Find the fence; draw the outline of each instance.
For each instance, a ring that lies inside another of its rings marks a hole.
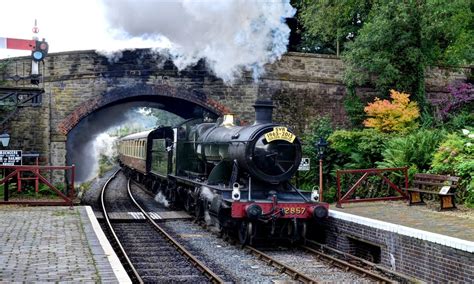
[[[407,195],[406,192],[393,182],[388,177],[383,174],[390,173],[403,172],[405,189],[408,187],[408,180],[407,167],[399,167],[401,168],[369,169],[339,170],[336,172],[337,178],[337,207],[341,208],[343,203],[366,202],[380,201],[395,200],[407,199]],[[400,194],[399,196],[392,196],[380,197],[366,198],[354,197],[357,190],[361,186],[363,182],[367,180],[369,176],[374,176],[374,175],[379,177],[391,188]],[[348,184],[351,186],[343,187],[348,189],[342,197],[341,180],[344,175],[357,175],[355,174],[363,175],[353,184]]]
[[[3,185],[4,193],[4,200],[0,202],[0,204],[16,204],[39,205],[73,205],[73,200],[75,196],[74,184],[75,172],[75,166],[49,166],[27,165],[23,165],[19,166],[0,166],[0,171],[4,172],[3,177],[0,181],[0,185]],[[35,185],[35,192],[38,193],[40,183],[45,185],[62,199],[62,201],[55,201],[33,200],[28,199],[26,200],[19,200],[9,201],[9,185],[15,183],[16,183],[18,193],[22,191],[23,181],[33,180]],[[67,195],[62,192],[45,177],[45,171],[50,177],[53,170],[64,170],[66,175],[70,170],[70,184],[66,183],[65,190],[69,189]]]

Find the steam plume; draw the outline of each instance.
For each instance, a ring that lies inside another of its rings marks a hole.
[[[205,58],[208,65],[215,74],[226,82],[231,82],[240,75],[241,71],[246,70],[251,71],[256,80],[264,70],[264,64],[274,62],[286,51],[290,30],[285,23],[285,18],[294,16],[295,10],[287,0],[198,0],[155,1],[143,0],[103,0],[107,19],[112,31],[116,37],[126,41],[147,42],[158,51],[168,51],[177,67],[181,69],[194,64],[201,58]]]

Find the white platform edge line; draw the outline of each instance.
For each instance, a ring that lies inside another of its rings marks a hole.
[[[91,222],[94,231],[105,253],[115,275],[120,283],[132,283],[132,282],[116,254],[111,246],[95,216],[91,207],[89,206],[85,206],[87,214]]]
[[[333,210],[329,210],[329,216],[334,218],[357,223],[371,227],[388,231],[393,232],[410,237],[416,238],[428,241],[450,247],[461,250],[466,251],[471,253],[474,252],[474,242],[430,232],[425,231],[405,226],[394,224],[388,222],[376,220],[356,215]]]

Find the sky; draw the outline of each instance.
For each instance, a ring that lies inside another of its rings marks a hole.
[[[160,53],[166,52],[179,69],[194,65],[200,58],[205,58],[210,70],[225,81],[233,81],[243,70],[252,71],[255,79],[262,73],[264,64],[275,62],[286,50],[290,30],[285,22],[285,18],[293,16],[296,11],[287,0],[79,0],[0,0],[0,37],[32,39],[35,18],[39,29],[39,39],[45,38],[49,45],[49,52],[95,49],[108,56],[121,49],[150,48]],[[0,58],[30,55],[30,52],[5,49],[0,49]]]

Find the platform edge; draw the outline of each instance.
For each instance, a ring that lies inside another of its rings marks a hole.
[[[360,224],[379,229],[396,233],[406,236],[420,239],[439,244],[449,247],[472,253],[474,252],[474,242],[444,235],[421,230],[405,226],[368,218],[348,213],[332,210],[330,210],[329,217],[330,217]]]
[[[119,283],[132,283],[132,282],[120,261],[105,235],[93,212],[92,208],[89,206],[84,206],[94,231],[105,253],[115,275]]]

